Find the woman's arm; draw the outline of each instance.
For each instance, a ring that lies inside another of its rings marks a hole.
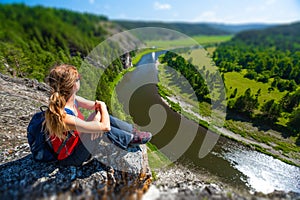
[[[78,106],[89,110],[94,110],[95,108],[95,101],[88,100],[80,96],[77,96],[76,94],[75,98],[78,103]]]
[[[82,120],[74,116],[70,115],[66,115],[66,116],[64,120],[68,127],[72,130],[76,130],[83,133],[94,133],[105,132],[110,131],[110,122],[109,115],[104,102],[100,102],[100,112],[96,110],[96,114],[93,120],[92,121],[88,121]]]

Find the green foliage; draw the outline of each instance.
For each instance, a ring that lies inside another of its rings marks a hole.
[[[122,69],[122,64],[119,58],[113,62],[113,63],[108,66],[101,77],[99,83],[98,81],[98,85],[96,93],[96,98],[100,99],[105,102],[108,106],[108,108],[110,107],[111,103],[111,97],[113,93],[114,85],[113,86],[114,80],[119,75],[123,68]]]
[[[283,109],[287,112],[291,112],[296,108],[299,106],[300,98],[300,89],[292,93],[287,93],[281,100],[281,104]]]
[[[234,91],[230,96],[230,98],[235,98],[237,93],[237,88],[235,88]]]
[[[294,91],[300,83],[300,38],[299,40],[300,23],[296,23],[294,24],[274,27],[258,31],[248,31],[239,33],[230,41],[221,44],[213,54],[213,58],[217,66],[224,72],[239,71],[244,68],[248,71],[245,75],[245,77],[266,83],[270,77],[275,77],[274,81],[272,84],[273,87],[277,87],[280,91]]]
[[[285,126],[290,126],[291,123],[287,124],[289,120],[290,114],[298,108],[300,99],[300,93],[298,89],[300,82],[300,40],[298,36],[300,29],[300,23],[289,24],[291,25],[276,26],[262,30],[240,32],[229,41],[220,44],[213,54],[213,58],[216,64],[224,74],[226,87],[237,88],[238,92],[242,92],[245,88],[250,87],[253,91],[259,84],[261,89],[260,95],[256,97],[261,106],[254,109],[250,109],[249,115],[254,119],[263,119],[269,122],[276,123]],[[247,113],[248,107],[255,104],[255,97],[246,99],[246,95],[237,94],[237,98],[234,97],[233,91],[229,89],[230,100],[228,106],[233,112]],[[236,74],[248,78],[243,80],[237,77]]]
[[[258,101],[257,97],[254,97],[251,93],[251,89],[249,88],[245,91],[244,95],[238,97],[234,105],[233,104],[233,109],[237,111],[251,116],[256,108],[257,108],[259,104]]]
[[[146,42],[147,46],[155,46],[159,49],[169,49],[170,47],[187,46],[190,44],[191,45],[195,45],[195,42],[199,43],[200,45],[205,46],[205,48],[209,47],[213,47],[223,42],[230,40],[232,37],[232,35],[224,35],[220,36],[210,35],[197,35],[199,36],[193,36],[192,39],[194,40],[191,40],[191,38],[180,38],[171,40],[167,39],[163,40],[160,36],[159,40],[147,40]]]
[[[171,67],[177,71],[179,71],[189,82],[195,92],[196,95],[199,101],[207,101],[209,100],[207,96],[209,93],[209,91],[205,82],[201,75],[195,67],[190,63],[189,63],[182,57],[173,52],[168,51],[161,59],[162,64],[163,63],[167,63],[168,66]],[[178,107],[175,104],[174,107]]]
[[[263,105],[261,109],[262,113],[262,117],[266,120],[268,120],[272,122],[276,122],[281,115],[281,107],[278,103],[277,104],[273,98],[272,100],[270,100]]]
[[[254,79],[255,80],[257,76],[257,73],[255,71],[249,70],[244,76],[245,78]]]
[[[79,67],[83,57],[87,55],[96,45],[104,39],[106,32],[99,24],[102,21],[106,21],[106,17],[87,14],[83,14],[66,10],[50,8],[46,8],[39,6],[33,7],[29,7],[21,4],[5,5],[0,4],[0,65],[1,72],[10,74],[14,76],[35,78],[42,82],[53,65],[61,63],[68,63]]]
[[[289,127],[293,128],[291,129],[297,132],[298,134],[300,131],[300,108],[299,108],[293,112],[290,118],[290,121],[288,123]]]

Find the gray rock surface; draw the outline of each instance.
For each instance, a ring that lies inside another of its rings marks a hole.
[[[157,171],[156,175],[158,178],[154,180],[147,193],[143,196],[144,200],[149,200],[153,199],[160,200],[192,200],[203,199],[222,200],[226,199],[231,200],[270,200],[268,199],[277,200],[300,200],[300,194],[292,192],[287,193],[282,191],[275,191],[269,194],[265,194],[259,193],[251,194],[247,191],[238,191],[219,182],[205,181],[210,179],[204,175],[195,173],[195,172],[179,164],[175,164],[177,165],[167,167],[163,170]]]

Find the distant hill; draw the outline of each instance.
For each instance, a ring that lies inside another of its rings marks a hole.
[[[242,24],[231,25],[229,24],[217,24],[211,23],[210,26],[216,29],[226,31],[231,33],[234,34],[244,31],[253,30],[260,30],[275,26],[277,25],[272,24],[274,25],[258,23]]]
[[[130,30],[131,29],[143,27],[158,27],[170,29],[178,31],[190,36],[201,35],[222,35],[235,34],[242,31],[249,30],[259,30],[267,28],[271,26],[272,25],[260,24],[250,24],[232,25],[212,23],[175,23],[159,22],[135,21],[117,20],[113,22],[115,22],[126,29]]]
[[[115,22],[126,29],[130,30],[131,29],[145,27],[157,27],[170,29],[178,31],[190,36],[197,35],[225,35],[230,34],[230,32],[223,30],[217,29],[213,27],[212,27],[208,24],[203,23],[203,24],[183,23],[174,23],[156,22],[136,21],[113,21]]]
[[[235,42],[239,41],[244,43],[248,45],[254,45],[257,47],[262,47],[266,48],[274,46],[273,47],[282,51],[290,51],[293,53],[300,50],[300,39],[299,35],[300,29],[300,22],[297,22],[297,23],[275,26],[262,30],[257,30],[245,31],[237,34],[235,38],[233,38],[234,43]]]

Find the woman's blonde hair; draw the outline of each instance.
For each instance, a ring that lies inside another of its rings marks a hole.
[[[68,100],[72,95],[74,91],[74,86],[77,80],[79,75],[77,69],[73,66],[64,64],[64,65],[55,66],[50,72],[48,79],[48,83],[51,88],[51,94],[49,100],[49,109],[45,113],[45,125],[46,129],[51,136],[55,136],[63,140],[66,136],[64,133],[69,130],[64,121],[66,114],[64,108]]]

